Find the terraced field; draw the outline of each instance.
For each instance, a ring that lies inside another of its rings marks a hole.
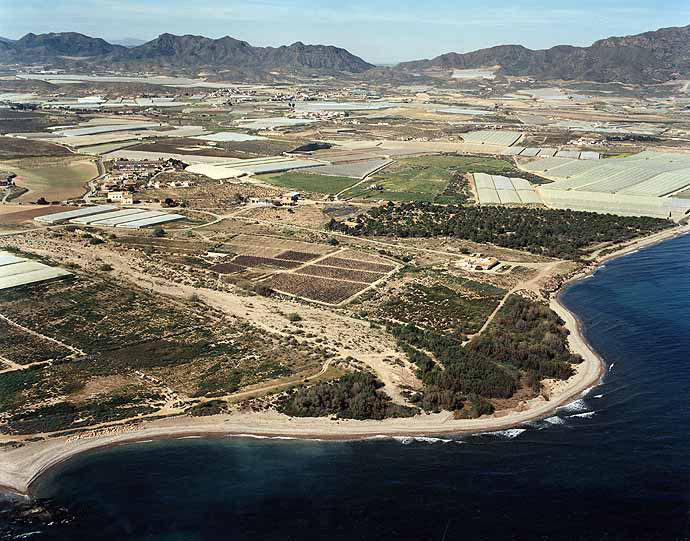
[[[323,278],[318,278],[302,274],[284,273],[273,277],[265,283],[273,289],[282,292],[312,300],[329,304],[340,304],[368,287],[368,284]]]

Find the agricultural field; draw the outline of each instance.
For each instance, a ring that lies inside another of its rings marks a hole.
[[[194,404],[196,399],[225,396],[249,386],[315,372],[323,361],[309,346],[293,343],[290,338],[271,334],[239,319],[226,319],[218,326],[218,315],[191,302],[160,297],[116,282],[82,276],[74,283],[57,283],[4,293],[0,299],[0,310],[13,321],[84,350],[88,356],[67,360],[67,350],[47,340],[1,326],[0,330],[8,339],[2,356],[19,365],[53,358],[56,362],[0,374],[0,425],[4,433],[31,433],[78,428],[92,424],[155,413],[174,404]]]
[[[229,255],[223,260],[212,264],[200,263],[203,268],[227,277],[226,281],[237,281],[230,276],[236,274],[243,279],[273,290],[305,299],[330,304],[339,304],[384,278],[397,269],[396,265],[381,257],[363,252],[335,247],[328,245],[267,236],[241,234],[213,249]]]
[[[58,359],[66,357],[72,354],[71,350],[57,343],[36,336],[10,324],[0,318],[0,334],[3,344],[0,357],[14,363],[22,365],[54,359]]]
[[[389,273],[396,270],[396,266],[355,259],[348,259],[334,256],[319,259],[314,263],[301,266],[291,272],[275,275],[263,283],[270,288],[306,299],[331,304],[340,304],[368,288],[373,284],[387,277]],[[354,257],[358,256],[361,252],[350,252]],[[347,252],[341,250],[336,254]]]
[[[299,267],[302,263],[294,261],[263,257],[240,255],[231,261],[235,264],[246,267],[252,267],[290,269]]]
[[[333,305],[340,304],[370,286],[366,284],[341,280],[335,280],[310,276],[301,274],[283,273],[274,276],[264,283],[272,289],[302,298]]]
[[[66,147],[59,145],[43,141],[22,139],[10,137],[4,137],[0,136],[0,160],[13,160],[22,158],[37,157],[54,157],[69,156],[72,154]]]
[[[358,270],[375,272],[380,273],[388,273],[395,269],[394,265],[380,263],[375,261],[370,261],[344,257],[336,257],[334,256],[321,260],[320,264],[330,266]],[[342,256],[346,254],[338,254]]]
[[[349,177],[312,174],[310,173],[294,171],[275,175],[262,175],[260,178],[265,181],[278,186],[292,190],[309,193],[332,194],[336,194],[348,188],[357,182],[357,180]]]
[[[11,133],[19,133],[46,132],[48,127],[69,124],[74,121],[76,115],[68,114],[45,113],[38,111],[17,111],[9,109],[0,109],[0,134]],[[24,147],[28,149],[34,145],[35,141],[24,141],[30,143]],[[4,138],[0,138],[0,141],[4,141]]]
[[[314,264],[303,268],[299,270],[299,274],[356,282],[370,284],[383,278],[386,274],[349,269],[351,268],[343,268]]]
[[[468,195],[467,182],[462,175],[471,172],[486,172],[490,174],[500,174],[510,172],[515,169],[511,163],[502,159],[483,157],[443,155],[401,159],[373,176],[364,183],[344,193],[342,197],[397,201],[414,201],[448,203],[465,201]],[[379,189],[370,189],[373,184]]]
[[[57,205],[44,205],[32,207],[28,207],[25,205],[15,205],[7,204],[0,207],[0,226],[13,225],[19,225],[28,222],[39,216],[71,210],[74,208],[72,207]]]
[[[44,198],[49,201],[62,200],[81,197],[86,191],[85,185],[90,180],[98,175],[98,170],[94,162],[83,157],[72,157],[68,158],[29,158],[0,162],[0,169],[16,172],[15,184],[20,187],[27,188],[29,191],[18,198],[18,202],[34,202],[40,198]]]
[[[294,251],[317,255],[324,255],[335,251],[334,247],[328,245],[309,242],[305,242],[286,238],[264,235],[245,234],[244,233],[235,236],[224,243],[223,247],[226,247],[242,255],[254,255],[259,256],[263,255],[261,251],[265,251],[266,257],[275,257],[279,254]],[[269,252],[274,255],[268,255]]]
[[[93,353],[122,346],[137,341],[156,338],[176,332],[195,324],[175,304],[162,299],[155,299],[134,290],[120,290],[109,286],[107,281],[82,279],[76,281],[47,284],[33,288],[34,295],[40,296],[41,302],[36,303],[33,296],[28,296],[19,291],[5,293],[1,298],[2,314],[19,324],[31,329],[40,330],[44,334],[89,353]]]
[[[299,146],[298,142],[275,140],[235,141],[220,142],[210,145],[201,140],[190,138],[165,138],[130,147],[128,150],[176,154],[180,154],[247,159],[278,155],[290,151]]]
[[[384,157],[353,161],[342,161],[320,167],[314,168],[310,171],[306,171],[311,174],[334,176],[349,177],[356,179],[360,179],[385,166],[392,161]]]

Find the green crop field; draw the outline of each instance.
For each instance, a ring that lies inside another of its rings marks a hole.
[[[331,194],[336,194],[356,183],[356,179],[345,177],[320,175],[295,172],[288,172],[277,175],[263,175],[261,179],[278,186],[299,191],[316,193]]]
[[[466,173],[483,172],[489,174],[509,174],[515,170],[512,164],[505,160],[487,157],[461,156],[426,156],[413,158],[403,159],[379,173],[366,182],[344,193],[343,197],[389,200],[394,201],[416,201],[450,203],[457,203],[465,200],[462,176]],[[383,189],[369,189],[372,183]]]

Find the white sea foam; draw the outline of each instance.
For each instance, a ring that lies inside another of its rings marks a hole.
[[[26,539],[35,535],[43,533],[43,532],[39,530],[40,531],[34,531],[25,533],[17,536],[15,539]]]
[[[454,440],[448,439],[436,438],[432,437],[416,436],[394,436],[391,438],[404,445],[408,445],[415,442],[420,443],[427,443],[431,444],[438,443],[449,443]]]
[[[198,435],[189,435],[191,436],[186,436],[175,438],[179,440],[192,439],[199,439],[202,437]]]
[[[588,407],[583,399],[579,399],[575,401],[558,408],[559,411],[568,412],[580,412],[587,411]]]
[[[488,432],[480,433],[483,435],[488,435],[510,439],[514,439],[526,431],[528,429],[518,428],[512,428],[514,429],[509,429],[498,431],[492,432]]]
[[[227,437],[234,438],[239,437],[248,438],[259,439],[282,440],[296,440],[300,438],[285,436],[269,436],[254,434],[247,434],[244,433],[240,434],[232,434]],[[309,440],[316,441],[320,441],[322,440],[312,439]]]
[[[141,444],[153,442],[155,440],[149,439],[147,440],[143,440],[132,442],[136,444]]]
[[[565,424],[565,421],[561,418],[557,416],[553,416],[545,419],[543,421],[552,425],[560,425]]]
[[[594,398],[595,398],[599,399],[603,397],[605,395],[601,394],[597,394],[599,395],[594,395],[593,399]]]
[[[587,412],[576,414],[570,416],[568,417],[574,418],[572,417],[579,418],[589,418],[593,417],[596,413],[595,411],[589,411],[591,412]]]

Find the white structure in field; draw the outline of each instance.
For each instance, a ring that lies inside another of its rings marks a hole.
[[[474,177],[480,204],[485,205],[516,204],[543,204],[533,186],[526,180],[518,178],[511,178],[500,176],[481,173],[475,173]]]
[[[35,218],[38,221],[49,224],[57,224],[67,222],[80,225],[111,227],[125,227],[135,229],[186,219],[186,216],[179,214],[172,214],[160,211],[143,208],[137,209],[122,209],[109,205],[102,205],[98,206],[87,207],[76,210],[47,215]]]
[[[556,181],[539,186],[536,191],[544,202],[550,207],[557,208],[637,216],[646,216],[679,220],[690,214],[690,199],[673,197],[680,192],[690,188],[690,154],[647,152],[627,157],[598,160],[592,154],[585,157],[581,153],[579,160],[554,157],[535,161],[522,166],[525,170]]]
[[[187,167],[186,171],[197,174],[201,174],[216,180],[231,178],[236,178],[259,174],[283,172],[292,170],[319,167],[327,164],[327,163],[310,160],[295,158],[287,156],[276,156],[272,157],[251,159],[234,159],[212,164],[197,164]]]
[[[60,268],[51,267],[47,265],[12,255],[6,252],[0,252],[0,291],[8,289],[64,278],[73,274]]]

